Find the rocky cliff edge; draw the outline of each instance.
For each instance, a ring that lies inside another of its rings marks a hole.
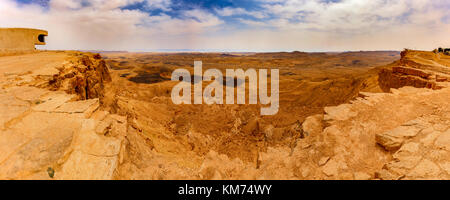
[[[127,117],[111,114],[102,110],[100,100],[102,96],[105,83],[111,80],[105,63],[98,54],[94,54],[75,52],[40,52],[28,54],[0,57],[0,122],[0,179],[113,179],[116,167],[120,164],[123,150],[123,141],[127,131]]]

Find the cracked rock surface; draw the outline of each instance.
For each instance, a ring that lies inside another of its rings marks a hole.
[[[126,120],[118,121],[109,112],[101,111],[99,98],[103,92],[103,84],[110,80],[105,62],[90,54],[71,52],[40,52],[31,54],[0,57],[0,122],[0,179],[112,179],[116,168],[119,163],[119,153],[122,147],[122,142],[127,130]],[[106,122],[109,126],[101,132],[96,132],[96,128],[101,130]]]

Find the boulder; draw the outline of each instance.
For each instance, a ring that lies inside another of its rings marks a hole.
[[[356,172],[352,175],[354,176],[354,180],[370,180],[372,178],[369,174],[362,172]]]
[[[413,137],[417,135],[421,129],[418,128],[413,126],[400,126],[394,129],[383,133],[379,133],[375,135],[376,142],[387,150],[390,151],[394,151],[399,149],[406,140]]]
[[[324,120],[328,121],[330,120],[334,120],[343,121],[356,116],[357,114],[356,112],[352,111],[351,106],[350,104],[342,104],[338,106],[329,107],[325,107],[324,109],[326,113],[325,117],[324,115]]]
[[[439,166],[438,166],[433,162],[427,159],[424,159],[409,173],[406,175],[408,179],[412,179],[416,180],[423,179],[429,180],[434,179],[438,179],[438,176],[441,172]]]
[[[442,133],[436,140],[434,144],[437,148],[445,150],[450,151],[450,129],[449,131]]]
[[[305,137],[312,135],[317,135],[323,132],[323,120],[324,116],[320,114],[317,115],[315,115],[307,117],[303,123],[302,124],[303,133]]]

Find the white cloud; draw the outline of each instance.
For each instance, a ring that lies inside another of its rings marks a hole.
[[[166,44],[161,44],[160,41],[165,41],[169,37],[179,37],[184,34],[200,34],[214,28],[222,23],[220,19],[213,15],[200,10],[194,10],[184,11],[185,18],[173,18],[164,14],[155,16],[151,16],[145,12],[137,10],[122,10],[121,7],[138,2],[142,2],[142,0],[91,0],[87,1],[75,0],[52,0],[50,1],[48,10],[37,5],[32,4],[19,6],[11,0],[2,0],[0,3],[0,21],[1,27],[23,27],[44,29],[49,31],[46,48],[49,49],[93,49],[118,50],[151,49],[162,48]],[[167,1],[150,0],[146,2],[151,4],[152,7],[159,7],[156,3],[161,2],[160,6],[166,6]]]
[[[242,8],[234,8],[230,7],[226,7],[221,9],[216,9],[216,11],[219,15],[223,16],[227,16],[238,15],[246,14],[246,10]]]
[[[244,15],[251,16],[260,19],[267,17],[263,12],[257,11],[249,11],[245,9],[237,7],[238,8],[229,7],[225,7],[220,9],[215,9],[216,13],[221,16],[229,16]]]
[[[372,0],[368,1],[354,0],[344,0],[337,2],[331,2],[327,3],[321,0],[287,0],[279,3],[270,3],[264,5],[266,12],[277,16],[269,24],[282,29],[313,29],[327,31],[351,32],[360,31],[365,32],[368,30],[382,30],[406,23],[426,26],[435,23],[439,23],[441,18],[450,10],[446,9],[438,9],[438,5],[450,3],[438,0],[425,1],[423,0]]]
[[[170,8],[171,2],[172,4],[171,0],[146,0],[147,6],[148,8],[155,9],[160,9],[166,11],[171,10]]]
[[[449,13],[450,2],[443,0],[372,0],[368,1],[354,0],[345,0],[327,3],[322,0],[301,0],[271,1],[262,0],[265,13],[274,16],[269,20],[256,20],[246,19],[241,21],[246,24],[266,30],[270,26],[272,31],[266,31],[265,35],[271,35],[275,37],[283,35],[291,35],[285,42],[278,40],[276,46],[282,48],[295,49],[288,44],[297,44],[298,49],[351,50],[401,49],[405,47],[425,49],[431,49],[437,46],[450,46],[450,40],[444,36],[450,34],[450,25],[441,20]],[[312,38],[319,39],[322,41],[316,41]],[[303,39],[311,36],[309,40]]]

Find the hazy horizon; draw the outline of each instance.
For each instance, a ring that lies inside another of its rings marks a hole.
[[[335,51],[312,51],[290,50],[260,50],[256,51],[242,50],[228,50],[206,49],[167,49],[145,50],[138,50],[134,51],[122,50],[97,50],[75,49],[44,49],[40,46],[36,46],[41,50],[56,51],[70,51],[72,50],[85,52],[102,53],[126,52],[127,53],[291,53],[295,52],[310,53],[336,53],[359,52],[401,52],[403,50],[357,50]],[[425,50],[415,49],[413,50],[426,51],[432,51],[430,50]]]

